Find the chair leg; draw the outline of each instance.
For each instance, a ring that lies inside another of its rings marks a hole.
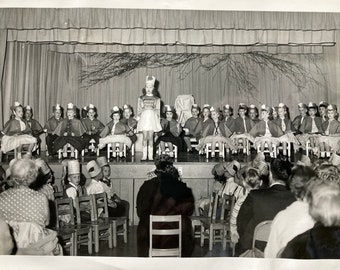
[[[113,247],[116,247],[117,245],[117,224],[115,220],[112,221],[112,225],[113,229],[112,227],[113,235],[112,234],[113,241]]]
[[[123,231],[124,243],[127,243],[127,221],[126,219],[123,225]]]
[[[88,240],[89,238],[88,243],[88,251],[89,255],[92,255],[93,249],[92,244],[93,246],[93,239],[92,232],[92,228],[90,228],[88,235]]]
[[[210,226],[209,233],[209,250],[211,251],[213,247],[214,234],[214,230],[213,230],[212,226]]]
[[[99,230],[98,226],[95,226],[93,233],[94,235],[95,249],[95,253],[98,253],[99,251]]]
[[[201,231],[200,242],[200,246],[203,247],[204,243],[204,226],[201,226]]]
[[[109,232],[109,236],[108,240],[109,244],[108,244],[110,249],[114,248],[113,247],[113,227],[111,223],[110,225]]]

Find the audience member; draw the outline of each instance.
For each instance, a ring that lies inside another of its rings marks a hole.
[[[309,212],[311,216],[316,222],[314,227],[297,236],[287,244],[281,255],[282,258],[307,259],[340,259],[340,248],[339,244],[340,238],[340,192],[339,185],[332,183],[326,183],[320,179],[311,179],[316,182],[310,186],[310,190],[307,195],[307,199],[309,207]]]
[[[29,188],[29,185],[35,181],[38,174],[38,170],[34,162],[29,159],[26,158],[15,161],[11,168],[11,178],[15,185],[14,187],[5,191],[0,194],[0,218],[7,222],[13,229],[13,234],[18,248],[20,248],[23,254],[50,255],[58,255],[62,253],[58,242],[57,233],[46,228],[49,222],[49,218],[50,214],[48,205],[48,201],[45,195]]]
[[[237,248],[237,253],[239,254],[251,248],[254,230],[259,223],[266,220],[272,220],[278,212],[284,209],[294,201],[295,201],[294,195],[289,190],[286,185],[291,172],[292,165],[290,162],[278,159],[274,159],[271,164],[270,171],[270,187],[265,189],[251,190],[241,207],[237,219],[237,228],[240,239]]]
[[[272,223],[271,230],[265,251],[265,258],[275,258],[281,249],[285,247],[288,242],[301,233],[313,227],[314,221],[308,212],[308,204],[306,200],[306,190],[312,178],[317,174],[309,167],[301,165],[297,165],[292,169],[292,173],[289,179],[289,186],[294,195],[295,195],[296,201],[294,202],[285,209],[279,212],[275,217]]]

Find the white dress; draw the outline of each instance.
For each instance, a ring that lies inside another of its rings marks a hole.
[[[149,131],[158,132],[162,130],[162,128],[160,122],[160,99],[156,97],[152,96],[148,96],[147,95],[140,97],[138,100],[138,115],[140,118],[137,125],[137,132],[144,131]]]

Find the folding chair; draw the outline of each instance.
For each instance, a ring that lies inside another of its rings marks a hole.
[[[172,215],[166,216],[150,215],[149,248],[149,257],[181,257],[182,241],[182,224],[181,215]],[[176,237],[177,235],[178,241],[178,246],[173,248],[154,247],[154,241],[155,241],[154,237]],[[177,225],[174,224],[177,223]]]
[[[268,240],[271,228],[272,220],[268,220],[260,223],[255,227],[253,238],[252,247],[252,257],[260,258],[264,258],[264,252],[255,247],[256,241],[260,241],[267,242]]]
[[[175,157],[173,158],[177,159],[178,153],[178,148],[177,146],[173,144],[173,150],[171,155],[170,155],[170,151],[168,145],[167,141],[166,143],[165,141],[165,154],[169,154],[169,155]],[[162,153],[160,145],[158,147],[158,154],[161,155]]]
[[[111,156],[115,158],[119,156],[122,157],[126,157],[127,149],[126,145],[124,143],[123,145],[123,149],[121,152],[119,149],[119,143],[108,143],[107,146],[107,159],[109,160]],[[99,156],[99,151],[98,154]]]
[[[220,143],[220,144],[216,142],[215,154],[218,153],[219,155],[219,157],[225,158],[225,144],[223,143]],[[206,156],[207,160],[209,158],[209,154],[213,153],[212,152],[212,143],[206,143],[205,148]],[[221,148],[219,148],[219,145],[221,144]]]

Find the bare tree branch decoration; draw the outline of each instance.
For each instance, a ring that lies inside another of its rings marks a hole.
[[[179,54],[144,54],[122,53],[90,54],[93,63],[88,64],[81,71],[80,78],[83,83],[83,87],[89,87],[95,84],[103,82],[117,76],[125,76],[137,68],[144,67],[152,68],[163,67],[180,68],[179,78],[183,79],[191,73],[195,71],[191,62],[198,61],[198,68],[202,68],[208,71],[214,71],[215,75],[219,72],[226,72],[229,80],[233,82],[239,91],[244,91],[251,95],[256,88],[256,79],[259,75],[258,68],[263,72],[268,71],[273,76],[283,76],[287,78],[300,90],[304,88],[309,84],[313,84],[321,87],[325,87],[323,83],[314,78],[312,73],[300,64],[287,60],[281,58],[277,55],[261,52],[248,52],[250,53],[206,55],[208,54],[189,54],[185,53]],[[315,56],[311,55],[305,55],[309,62],[315,66],[315,69],[319,74],[320,70],[316,65]]]

